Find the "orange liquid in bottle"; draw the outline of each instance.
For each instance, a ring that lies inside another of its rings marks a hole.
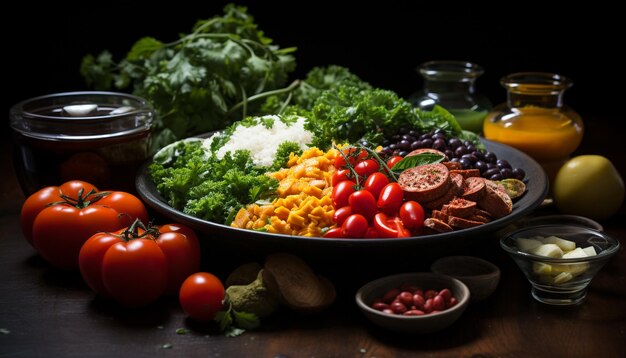
[[[534,107],[514,108],[510,113],[502,114],[500,120],[492,120],[488,117],[484,123],[484,134],[487,139],[494,140],[517,148],[525,152],[540,162],[558,160],[567,158],[579,145],[582,139],[583,133],[582,123],[559,110]]]

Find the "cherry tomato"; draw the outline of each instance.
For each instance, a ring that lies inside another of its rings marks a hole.
[[[374,226],[380,235],[380,237],[390,238],[394,238],[409,237],[411,232],[405,229],[400,219],[395,217],[393,218],[389,218],[383,213],[379,213],[374,216]]]
[[[223,309],[223,302],[225,295],[224,287],[221,281],[215,276],[209,273],[203,272],[198,272],[188,277],[182,284],[179,295],[179,300],[183,309],[192,319],[205,322],[210,321],[214,318],[216,313]]]
[[[379,209],[383,212],[388,215],[395,215],[402,204],[403,200],[403,191],[400,185],[396,181],[388,184],[382,189],[378,199],[377,205]]]
[[[126,226],[137,218],[146,222],[148,218],[147,210],[140,200],[130,194],[122,192],[98,192],[96,187],[91,184],[80,181],[69,181],[58,187],[47,187],[37,192],[27,199],[22,208],[22,228],[26,238],[43,258],[54,266],[63,269],[76,269],[78,265],[78,254],[83,243],[98,231],[113,232]]]
[[[345,206],[343,207],[335,210],[334,214],[333,215],[333,219],[338,226],[342,225],[346,218],[353,214],[353,211],[351,206]]]
[[[372,159],[366,159],[355,164],[354,167],[355,172],[360,176],[365,178],[378,171],[379,169],[379,164],[376,160]]]
[[[413,201],[407,201],[402,204],[399,210],[399,216],[403,223],[406,228],[411,229],[417,229],[423,227],[424,220],[425,214],[423,207],[417,202]]]
[[[352,165],[366,158],[367,156],[367,151],[363,149],[359,149],[357,154],[357,148],[353,147],[348,147],[350,148],[345,148],[340,151],[345,155],[339,154],[335,157],[334,166],[338,169],[346,167],[346,160],[344,156],[348,158],[348,162]]]
[[[353,181],[347,180],[339,183],[335,186],[333,188],[331,195],[333,206],[335,209],[343,207],[349,205],[349,198],[351,194],[355,192],[354,188],[356,185]]]
[[[381,237],[379,233],[376,229],[375,227],[370,226],[367,230],[365,236],[365,238],[379,238]]]
[[[383,187],[389,183],[387,176],[380,172],[375,172],[368,177],[365,182],[363,188],[371,192],[375,199],[378,200],[380,192],[382,191]]]
[[[328,238],[342,238],[342,234],[341,231],[342,231],[341,227],[336,227],[328,230],[323,236],[323,237]]]
[[[368,223],[364,216],[357,214],[353,214],[346,219],[342,225],[342,237],[349,238],[360,238],[365,237],[368,227]]]
[[[349,195],[349,204],[352,209],[352,213],[363,215],[368,222],[373,218],[377,211],[377,205],[376,200],[373,195],[369,191],[365,190],[359,190]]]
[[[331,184],[334,188],[337,184],[341,182],[349,179],[350,170],[348,169],[339,169],[335,171],[331,177]]]
[[[401,156],[399,156],[395,155],[397,156],[392,156],[386,163],[388,168],[392,169],[395,164],[396,164],[404,158]]]

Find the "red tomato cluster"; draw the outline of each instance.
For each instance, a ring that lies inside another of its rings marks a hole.
[[[22,206],[21,215],[21,224],[24,235],[27,240],[47,262],[58,268],[71,270],[78,268],[78,253],[83,243],[96,232],[103,231],[115,231],[129,225],[137,218],[145,222],[149,219],[146,208],[140,200],[131,194],[119,191],[107,192],[99,192],[97,188],[91,184],[82,181],[74,180],[65,183],[58,187],[54,186],[46,187],[31,195]]]
[[[97,293],[129,307],[138,307],[151,303],[163,294],[178,294],[181,285],[188,276],[198,271],[200,264],[200,246],[195,233],[187,227],[175,223],[147,229],[137,228],[135,223],[128,228],[111,233],[97,233],[87,240],[80,250],[79,265],[82,276],[88,285]]]
[[[373,309],[390,314],[394,314],[410,316],[416,316],[439,312],[455,306],[458,302],[449,289],[445,288],[439,291],[433,290],[428,290],[424,291],[416,286],[410,285],[403,285],[399,287],[391,289],[380,298],[374,300],[371,305]]]
[[[337,156],[334,164],[337,169],[331,178],[333,188],[331,196],[335,211],[333,219],[338,226],[327,231],[324,237],[331,238],[393,238],[408,237],[415,233],[423,226],[424,218],[424,211],[420,204],[414,201],[404,201],[403,191],[399,184],[390,180],[381,170],[380,162],[373,158],[369,158],[366,150],[351,147],[342,151],[343,155]],[[387,164],[388,168],[394,166],[401,158],[392,157]]]

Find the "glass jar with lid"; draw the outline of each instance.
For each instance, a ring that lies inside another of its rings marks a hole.
[[[135,192],[134,181],[138,166],[149,157],[150,131],[154,114],[152,107],[144,99],[128,94],[108,92],[70,92],[43,96],[26,100],[13,106],[10,111],[10,125],[13,131],[14,153],[14,164],[17,176],[24,193],[28,195],[46,186],[59,185],[66,181],[76,179],[90,182],[102,190],[111,189]]]
[[[540,163],[552,181],[559,169],[580,144],[583,136],[584,127],[580,116],[574,110],[563,104],[563,96],[565,91],[572,86],[572,80],[558,74],[537,72],[513,73],[502,78],[500,83],[507,91],[507,102],[497,106],[490,112],[485,120],[483,129],[485,138],[503,143],[517,148],[528,154]]]
[[[419,108],[425,110],[431,110],[437,103],[453,114],[463,129],[477,133],[481,133],[483,126],[483,121],[492,106],[487,98],[476,91],[475,82],[484,72],[482,67],[474,63],[463,61],[432,61],[421,64],[417,70],[424,79],[424,85],[423,90],[410,96],[409,101]]]

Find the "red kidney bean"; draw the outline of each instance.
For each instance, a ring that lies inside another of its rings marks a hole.
[[[387,303],[391,303],[397,296],[401,291],[397,288],[393,288],[391,289],[383,295],[382,300],[383,302]]]
[[[418,308],[422,309],[425,302],[425,301],[424,297],[416,293],[417,294],[414,294],[412,298],[413,300],[413,305],[414,305]]]
[[[439,295],[436,295],[432,300],[432,306],[433,310],[441,311],[445,310],[446,306],[443,296]]]
[[[393,312],[397,314],[401,314],[407,311],[407,307],[403,304],[400,302],[393,302],[390,306],[390,308]]]
[[[394,314],[394,313],[391,309],[387,308],[388,309],[385,309],[381,312],[389,314]]]
[[[424,296],[426,299],[433,298],[437,295],[437,291],[433,290],[427,290],[424,295]]]
[[[414,309],[407,311],[403,313],[403,315],[408,316],[415,316],[424,315],[425,313],[423,311],[415,309]]]
[[[372,308],[377,310],[382,311],[390,307],[389,306],[389,305],[385,303],[381,302],[379,302],[372,304]]]
[[[424,304],[424,311],[425,313],[429,313],[432,312],[433,308],[433,300],[432,298],[428,298]]]
[[[447,303],[448,302],[452,296],[452,294],[450,290],[446,288],[439,291],[439,295],[441,295]]]
[[[413,295],[412,293],[407,291],[402,291],[398,296],[398,300],[406,306],[409,306],[413,304]]]
[[[458,302],[456,298],[455,297],[451,297],[451,298],[448,303],[447,308],[450,308],[455,306]]]

